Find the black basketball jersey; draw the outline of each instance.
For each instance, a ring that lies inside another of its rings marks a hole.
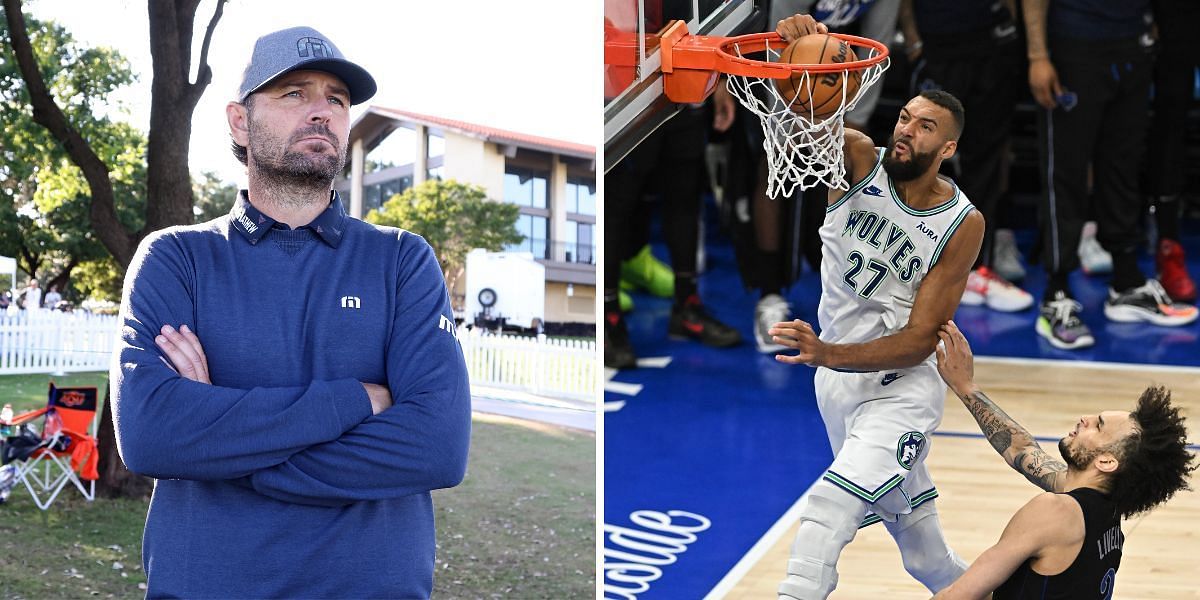
[[[1085,523],[1085,535],[1081,548],[1073,563],[1060,574],[1049,576],[1035,573],[1030,566],[1033,559],[1026,560],[993,594],[993,600],[1108,600],[1112,598],[1116,572],[1119,567],[1123,537],[1115,507],[1108,496],[1092,488],[1080,488],[1066,492],[1081,505]]]

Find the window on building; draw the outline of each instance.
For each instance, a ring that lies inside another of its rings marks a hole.
[[[412,187],[412,176],[404,176],[402,177],[364,186],[364,193],[363,208],[364,212],[376,209],[389,200],[395,195],[400,194]]]
[[[594,224],[586,223],[575,223],[577,232],[576,235],[575,258],[574,262],[589,264],[594,264]]]
[[[368,174],[393,167],[412,164],[415,159],[416,138],[414,130],[403,127],[400,127],[390,133],[374,148],[368,152],[364,166],[364,173]]]
[[[513,167],[507,167],[504,179],[504,201],[526,207],[546,209],[548,205],[548,195],[547,174],[529,169]]]
[[[589,181],[579,178],[569,177],[566,187],[567,212],[595,216],[596,212],[595,200],[596,190],[594,181]]]
[[[516,230],[526,238],[518,243],[507,246],[505,251],[521,251],[532,252],[534,259],[549,259],[548,228],[548,218],[541,216],[525,214],[520,214],[516,222]]]

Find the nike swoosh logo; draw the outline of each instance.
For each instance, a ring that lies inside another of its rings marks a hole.
[[[886,386],[894,382],[905,375],[898,373],[890,373],[885,375],[881,381],[881,386]]]
[[[695,323],[686,321],[682,321],[682,325],[687,329],[693,333],[698,334],[702,333],[704,329],[704,325],[701,323]]]

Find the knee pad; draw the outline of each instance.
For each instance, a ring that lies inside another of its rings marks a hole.
[[[888,523],[887,528],[895,539],[901,553],[905,570],[929,589],[932,593],[936,593],[954,582],[966,569],[968,565],[950,548],[944,537],[936,510],[930,501],[895,523]]]
[[[778,589],[781,599],[812,600],[824,600],[837,585],[836,563],[843,548],[853,540],[866,509],[866,503],[824,480],[820,480],[812,486],[806,494],[802,506],[799,530],[794,540],[788,565],[788,576]]]

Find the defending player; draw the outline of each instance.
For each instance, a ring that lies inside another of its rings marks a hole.
[[[777,323],[770,331],[775,341],[800,352],[794,356],[777,355],[781,363],[814,365],[816,396],[835,457],[828,471],[805,493],[801,521],[779,597],[805,600],[826,598],[837,584],[836,561],[859,527],[883,521],[900,548],[906,570],[934,593],[957,579],[967,566],[945,542],[933,500],[937,494],[925,465],[930,433],[940,424],[946,391],[933,358],[939,327],[950,319],[957,307],[982,241],[984,220],[953,182],[938,176],[939,164],[954,155],[964,122],[963,107],[951,94],[936,91],[922,93],[903,106],[887,149],[877,148],[868,136],[849,129],[845,132],[844,149],[849,191],[831,190],[822,235],[822,296],[819,307],[820,337],[803,321]],[[776,29],[787,41],[826,30],[806,14],[782,20]]]
[[[1120,520],[1152,509],[1187,487],[1188,474],[1193,470],[1184,421],[1170,401],[1170,392],[1158,386],[1144,390],[1134,411],[1108,411],[1082,417],[1058,445],[1065,463],[1045,453],[1031,434],[989,399],[973,381],[973,358],[967,341],[952,321],[939,332],[945,347],[937,349],[938,369],[945,381],[971,412],[991,444],[1013,468],[1047,492],[1034,497],[1012,517],[997,543],[980,555],[961,578],[935,596],[939,599],[982,599],[991,594],[994,600],[1112,598],[1123,542]]]

